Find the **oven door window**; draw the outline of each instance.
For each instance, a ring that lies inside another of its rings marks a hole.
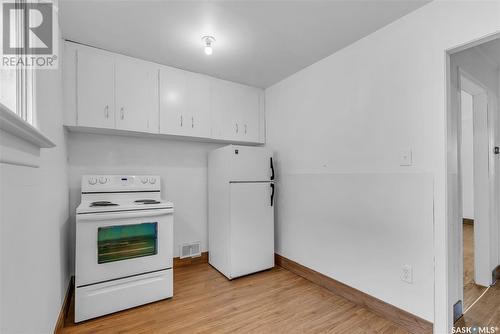
[[[143,223],[139,224],[102,227],[98,228],[98,262],[99,264],[153,255],[157,254],[157,222],[152,223]]]

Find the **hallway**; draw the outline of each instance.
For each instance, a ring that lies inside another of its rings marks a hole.
[[[470,327],[474,326],[487,327],[492,327],[496,328],[495,333],[500,325],[500,285],[498,283],[489,288],[489,290],[455,323],[455,327]]]
[[[495,284],[489,288],[474,284],[474,228],[472,223],[463,223],[464,275],[464,297],[463,304],[464,315],[454,324],[455,328],[460,327],[493,327],[497,331],[500,324],[500,284]]]
[[[463,223],[463,259],[464,265],[463,276],[464,274],[463,281],[464,288],[463,309],[464,311],[474,303],[481,295],[487,288],[482,286],[474,284],[474,228],[473,224],[467,223]]]

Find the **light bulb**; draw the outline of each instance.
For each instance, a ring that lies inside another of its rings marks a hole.
[[[213,51],[212,47],[212,43],[216,42],[215,41],[215,38],[212,36],[205,36],[201,38],[204,43],[204,51],[206,55],[212,55]]]

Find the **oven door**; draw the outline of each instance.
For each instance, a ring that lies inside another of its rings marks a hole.
[[[126,211],[109,213],[90,213],[77,215],[76,234],[76,259],[75,274],[77,287],[156,271],[164,269],[172,268],[173,254],[173,209],[157,209],[151,210]]]

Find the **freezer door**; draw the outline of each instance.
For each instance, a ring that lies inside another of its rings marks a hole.
[[[231,164],[230,179],[232,181],[270,181],[273,175],[272,158],[272,152],[266,148],[260,147],[232,146],[229,151]]]
[[[231,183],[230,188],[231,238],[231,278],[237,277],[274,267],[274,212],[271,200],[272,190],[271,183],[267,182],[259,183]]]

